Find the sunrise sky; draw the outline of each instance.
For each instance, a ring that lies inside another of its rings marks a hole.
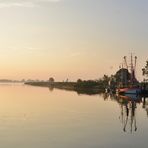
[[[122,61],[122,57],[125,55],[129,56],[131,52],[138,56],[138,78],[142,79],[141,74],[141,68],[145,63],[148,58],[147,54],[148,40],[148,0],[0,0],[0,78],[19,79],[48,79],[48,77],[52,76],[57,80],[63,81],[67,78],[70,80],[77,80],[78,78],[87,79],[96,79],[101,77],[105,74],[113,74],[118,68]]]

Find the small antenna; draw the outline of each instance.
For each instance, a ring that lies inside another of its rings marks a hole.
[[[126,68],[127,69],[128,69],[127,58],[128,57],[124,56],[124,61]]]

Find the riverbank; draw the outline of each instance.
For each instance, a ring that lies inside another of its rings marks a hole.
[[[100,87],[100,85],[88,83],[84,83],[70,82],[56,82],[52,83],[48,82],[27,82],[24,84],[28,85],[37,86],[44,87],[61,89],[71,91],[75,91],[79,94],[98,94],[104,92],[104,88],[102,87]]]

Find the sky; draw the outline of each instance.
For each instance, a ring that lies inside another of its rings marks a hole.
[[[123,60],[123,56],[130,56],[131,52],[138,57],[137,74],[138,79],[142,79],[141,73],[141,69],[145,64],[145,62],[148,58],[147,54],[148,40],[148,0],[0,0],[0,70],[1,68],[0,78],[19,79],[41,79],[46,80],[50,77],[54,77],[58,81],[62,81],[68,79],[73,82],[79,78],[86,79],[99,79],[105,74],[114,74],[118,69]]]

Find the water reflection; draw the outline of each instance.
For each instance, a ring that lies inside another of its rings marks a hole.
[[[131,134],[133,131],[137,131],[136,117],[136,113],[137,103],[140,103],[138,102],[142,100],[141,99],[137,97],[137,101],[136,98],[136,96],[133,96],[133,98],[128,96],[119,96],[120,101],[122,99],[124,100],[120,102],[122,103],[120,105],[121,109],[121,114],[119,119],[120,119],[123,126],[123,131],[126,132],[129,130],[130,130]],[[128,130],[128,126],[129,124],[129,128]]]
[[[71,91],[75,92],[79,95],[90,95],[90,96],[94,95],[98,95],[102,93],[102,90],[94,89],[78,89],[64,88],[56,88],[52,85],[48,87],[48,88],[50,92],[54,91],[54,89],[64,90],[67,91]]]
[[[120,112],[121,110],[119,117],[119,119],[122,125],[122,130],[125,132],[129,133],[129,132],[131,133],[136,132],[138,128],[137,126],[136,115],[137,109],[137,105],[143,104],[142,105],[142,107],[146,112],[148,118],[148,100],[146,96],[132,95],[134,94],[121,95],[107,94],[107,93],[103,95],[104,100],[108,100],[109,99],[114,100],[118,103],[120,107]]]
[[[87,92],[82,95],[77,95],[77,92],[65,91],[59,89],[55,89],[51,92],[48,88],[28,86],[26,85],[14,84],[16,85],[0,85],[0,138],[1,147],[8,148],[12,147],[17,148],[42,148],[40,147],[49,148],[73,148],[77,147],[80,148],[116,148],[133,147],[131,148],[147,147],[147,140],[148,134],[147,129],[148,117],[147,119],[148,109],[148,99],[140,96],[132,96],[133,100],[129,99],[130,96],[117,96],[113,94],[104,94],[102,93],[97,95],[91,96]],[[132,134],[125,134],[127,133],[131,133],[132,128]]]
[[[54,86],[49,86],[51,87],[48,87],[50,92],[52,92],[54,90]]]

